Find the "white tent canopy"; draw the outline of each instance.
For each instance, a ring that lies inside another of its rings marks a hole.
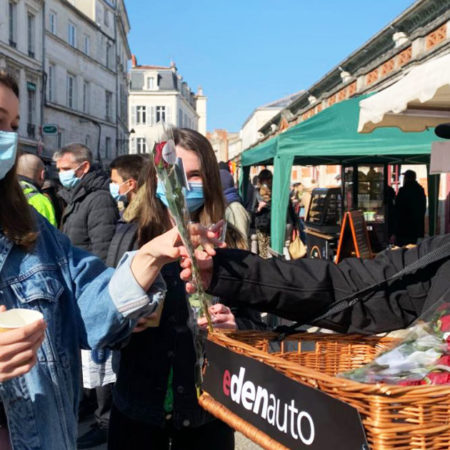
[[[399,81],[379,92],[361,101],[358,132],[368,133],[379,127],[397,127],[405,131],[422,131],[429,127],[435,127],[441,123],[450,122],[450,53],[425,62],[410,69]]]

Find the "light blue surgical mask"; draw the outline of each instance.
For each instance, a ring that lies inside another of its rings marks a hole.
[[[204,203],[204,199],[203,186],[201,182],[189,182],[189,190],[185,192],[185,196],[188,210],[192,213],[192,212],[196,211],[202,207]]]
[[[69,190],[73,188],[78,184],[81,179],[81,178],[76,177],[75,173],[81,165],[81,163],[77,168],[69,170],[59,172],[59,179],[61,183],[65,188]]]
[[[111,196],[113,197],[116,202],[123,201],[121,202],[126,202],[127,198],[126,192],[125,194],[120,194],[119,192],[120,186],[122,186],[125,182],[120,184],[111,182],[109,185],[109,188]]]
[[[198,182],[190,182],[189,185],[190,190],[184,190],[187,208],[190,213],[194,212],[203,206],[204,202],[204,198],[203,189],[202,183]],[[164,187],[162,183],[158,180],[156,195],[163,203],[168,208],[168,203]]]
[[[0,180],[4,178],[14,165],[16,158],[18,139],[18,135],[16,132],[0,131]]]
[[[168,203],[165,191],[163,184],[159,181],[158,180],[157,186],[156,197],[160,199],[163,204],[167,207],[169,206]]]

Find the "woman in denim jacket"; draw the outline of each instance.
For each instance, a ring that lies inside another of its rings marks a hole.
[[[0,209],[0,302],[2,310],[13,308],[24,308],[40,311],[45,319],[24,327],[0,333],[0,405],[6,414],[10,442],[15,450],[45,449],[52,450],[75,449],[76,443],[80,364],[79,349],[101,347],[115,344],[129,335],[140,317],[152,313],[165,295],[165,284],[158,273],[164,264],[178,257],[179,252],[173,243],[179,238],[175,229],[143,246],[139,252],[125,254],[117,271],[107,269],[99,259],[82,250],[72,247],[69,240],[29,207],[18,183],[15,172],[19,104],[17,83],[8,75],[0,71],[0,195],[2,199]],[[2,428],[2,440],[9,437]],[[0,447],[4,450],[5,446],[0,440]]]

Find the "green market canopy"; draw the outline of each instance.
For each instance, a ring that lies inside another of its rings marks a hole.
[[[360,163],[429,164],[432,141],[440,140],[434,135],[434,130],[406,133],[396,128],[379,128],[368,134],[361,134],[357,132],[359,116],[359,102],[368,96],[362,96],[338,103],[263,143],[242,153],[241,162],[243,169],[241,187],[245,192],[248,179],[250,166],[274,164],[274,173],[272,195],[272,200],[271,223],[272,248],[280,253],[283,248],[285,235],[286,213],[289,197],[291,169],[293,165],[354,164]],[[433,191],[436,187],[435,183],[430,188],[430,197],[435,198]],[[435,207],[435,202],[430,202],[430,209]]]

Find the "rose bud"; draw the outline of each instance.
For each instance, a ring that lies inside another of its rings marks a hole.
[[[450,366],[450,355],[444,355],[436,361],[436,365],[441,365]]]
[[[161,163],[162,159],[162,155],[163,149],[166,143],[164,140],[163,142],[157,143],[155,144],[154,149],[153,155],[155,166],[157,166]]]
[[[450,383],[450,373],[448,372],[429,372],[425,378],[427,384],[437,385],[448,384]]]
[[[450,331],[450,315],[443,315],[439,320],[439,327],[442,332],[445,332]]]

